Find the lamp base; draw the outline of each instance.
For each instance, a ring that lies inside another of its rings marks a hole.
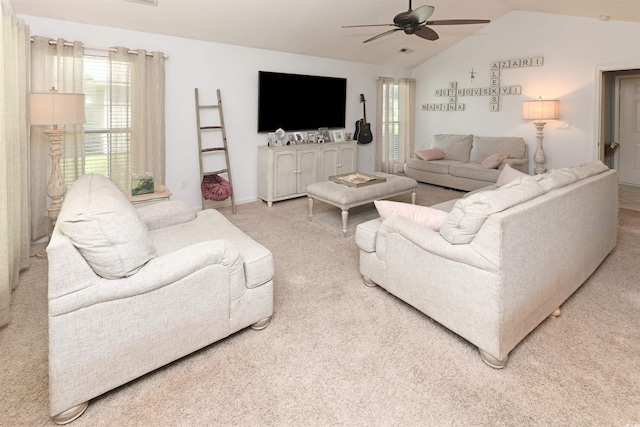
[[[537,138],[537,147],[533,158],[536,165],[534,169],[536,174],[544,174],[547,170],[544,165],[546,161],[546,157],[543,148],[542,144],[543,138],[543,129],[547,122],[533,122],[537,130],[536,136]]]

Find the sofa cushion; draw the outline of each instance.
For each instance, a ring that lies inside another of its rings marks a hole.
[[[577,175],[579,179],[583,179],[600,173],[608,171],[610,169],[602,161],[598,160],[589,163],[573,167],[570,169]]]
[[[114,279],[125,277],[135,274],[145,263],[156,256],[156,250],[148,234],[147,228],[121,190],[106,177],[98,174],[89,174],[81,177],[74,182],[66,196],[57,222],[61,232],[70,238],[72,242],[95,272],[103,278]]]
[[[435,231],[439,231],[448,214],[442,210],[406,203],[383,200],[373,202],[383,222],[388,218],[398,216],[406,218],[414,222],[427,227]]]
[[[141,207],[136,210],[139,216],[143,221],[149,231],[160,228],[166,227],[190,221],[196,218],[196,213],[194,209],[184,201],[178,200],[172,200]]]
[[[238,250],[243,260],[246,288],[254,288],[263,284],[272,279],[274,275],[274,265],[272,253],[233,224],[221,213],[214,209],[206,209],[198,212],[194,220],[150,231],[149,233],[157,249],[158,255],[162,256],[188,246],[207,241],[225,239]],[[239,297],[235,293],[232,298]]]
[[[445,154],[441,149],[437,148],[431,148],[433,149],[418,150],[413,153],[420,159],[425,161],[434,160],[439,160],[445,158]]]
[[[483,191],[466,198],[459,199],[445,221],[440,230],[442,237],[453,244],[467,244],[471,242],[489,216],[534,198],[545,193],[544,189],[529,175],[515,180],[493,191]]]
[[[480,181],[485,181],[488,183],[496,182],[501,172],[497,169],[487,169],[476,163],[465,163],[463,164],[450,166],[449,173],[452,176]]]
[[[474,136],[469,158],[469,162],[476,163],[480,163],[489,156],[496,153],[507,153],[509,158],[514,158],[519,159],[524,157],[525,153],[525,143],[523,138],[517,137],[488,137]]]
[[[520,178],[528,175],[520,171],[513,168],[507,164],[502,170],[496,182],[496,186],[501,187],[517,178]]]
[[[508,158],[508,154],[506,153],[496,153],[491,155],[486,158],[481,162],[481,166],[484,168],[493,169],[498,168],[504,159]]]
[[[440,148],[445,154],[445,159],[450,160],[455,160],[463,162],[469,161],[469,155],[471,148],[473,139],[473,135],[461,135],[439,134],[434,136],[431,144],[431,148]]]
[[[434,173],[443,174],[448,174],[451,165],[458,165],[463,164],[463,162],[451,160],[436,160],[426,161],[415,158],[409,158],[406,163],[407,167],[416,170]]]
[[[578,181],[578,176],[575,172],[568,168],[558,168],[560,169],[555,169],[543,174],[535,176],[535,180],[543,187],[546,192],[563,187]]]

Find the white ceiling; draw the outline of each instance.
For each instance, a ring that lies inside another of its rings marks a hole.
[[[436,41],[429,41],[399,31],[366,44],[362,41],[394,27],[378,27],[342,29],[342,25],[389,24],[395,15],[408,10],[409,0],[158,0],[157,7],[124,0],[12,0],[17,13],[77,22],[278,51],[395,67],[412,68],[466,37],[481,37],[484,25],[433,26],[441,38]],[[436,8],[430,20],[455,19],[486,19],[495,20],[512,10],[522,10],[572,15],[600,19],[601,15],[609,16],[611,20],[619,20],[640,22],[640,0],[414,0],[413,9],[428,3]],[[404,48],[406,53],[399,52]]]

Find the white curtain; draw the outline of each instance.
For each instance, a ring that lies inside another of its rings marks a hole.
[[[405,161],[413,153],[414,141],[415,79],[397,79],[385,77],[379,77],[377,81],[376,152],[376,170],[388,173],[397,173],[402,171]]]
[[[10,319],[10,310],[11,292],[19,282],[19,272],[29,266],[29,206],[28,201],[29,163],[28,129],[26,114],[27,109],[28,41],[28,28],[21,19],[16,17],[10,0],[0,0],[1,13],[0,26],[0,118],[0,327],[8,323]]]
[[[31,93],[48,93],[53,86],[59,93],[83,93],[83,61],[84,51],[82,43],[77,41],[72,43],[59,39],[52,44],[49,38],[34,36],[31,48]],[[47,206],[49,202],[46,189],[51,173],[51,159],[49,155],[49,138],[41,131],[47,127],[41,126],[33,126],[31,133],[31,240],[36,240],[49,235],[52,229],[52,224],[47,212]],[[65,125],[66,132],[64,139],[63,156],[61,160],[61,167],[65,181],[71,182],[83,174],[84,140],[83,125]]]
[[[164,54],[160,52],[148,53],[144,50],[133,51],[123,46],[109,50],[109,82],[110,118],[108,122],[110,151],[109,174],[111,180],[122,188],[127,188],[132,173],[153,172],[156,184],[165,184],[165,151],[164,100],[165,95]],[[54,86],[60,93],[83,93],[84,64],[83,59],[85,54],[82,41],[70,42],[60,39],[50,44],[51,38],[33,37],[31,60],[31,92],[45,92]],[[46,194],[46,187],[51,171],[51,161],[48,155],[48,138],[35,126],[31,136],[32,157],[31,162],[32,171],[31,196],[31,236],[34,240],[48,235],[52,229],[46,210],[49,201]],[[71,183],[85,172],[85,146],[83,125],[67,125],[64,143],[64,151],[61,167],[66,183]],[[121,130],[131,128],[131,135]]]
[[[156,185],[165,183],[165,138],[164,115],[165,91],[164,54],[160,52],[147,53],[143,48],[133,51],[123,47],[118,47],[115,52],[109,53],[113,72],[122,64],[128,64],[131,71],[131,91],[130,95],[131,107],[131,160],[130,167],[123,178],[127,180],[131,173],[138,173],[153,172]],[[120,185],[127,183],[120,183],[112,176],[112,180]]]

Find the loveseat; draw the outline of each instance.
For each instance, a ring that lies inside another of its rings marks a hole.
[[[406,175],[420,182],[467,191],[477,190],[495,182],[506,164],[521,172],[528,173],[529,164],[528,157],[528,147],[522,138],[516,137],[485,137],[474,135],[462,135],[440,134],[433,137],[430,147],[424,150],[415,150],[414,157],[408,158],[404,166],[404,171]]]
[[[49,268],[48,310],[49,332],[49,387],[50,413],[56,423],[67,423],[81,415],[91,399],[251,325],[256,329],[266,328],[273,311],[273,287],[274,265],[271,252],[238,229],[216,210],[196,211],[181,201],[166,201],[134,210],[122,192],[107,177],[91,174],[83,176],[74,183],[67,194],[47,249]]]
[[[416,213],[387,215],[381,210],[381,218],[362,223],[357,227],[355,239],[360,253],[360,270],[366,285],[378,285],[478,347],[483,361],[492,367],[501,368],[506,365],[510,351],[548,316],[560,314],[560,307],[585,281],[616,246],[618,205],[618,174],[599,161],[576,167],[557,169],[541,175],[529,176],[523,174],[494,190],[480,191],[451,203],[444,203],[430,208],[403,204],[401,208],[419,210],[427,217],[442,216],[439,225],[418,223]],[[448,213],[440,211],[440,207],[452,209]]]

